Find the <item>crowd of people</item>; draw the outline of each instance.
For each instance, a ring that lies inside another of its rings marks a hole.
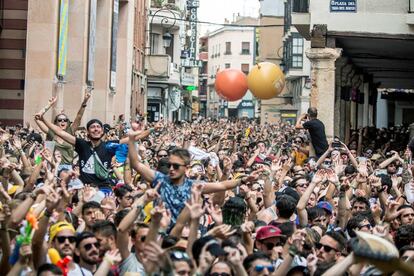
[[[45,114],[55,105],[56,98],[52,98],[47,106],[34,116],[35,125],[0,127],[0,202],[0,238],[1,252],[0,275],[209,275],[214,276],[261,275],[409,275],[414,263],[414,191],[412,157],[414,147],[405,126],[383,129],[368,128],[352,131],[346,143],[337,138],[327,141],[323,123],[317,119],[317,110],[313,108],[299,118],[296,125],[282,123],[261,125],[252,120],[206,119],[175,123],[161,121],[150,125],[139,119],[110,126],[96,119],[89,120],[85,127],[79,126],[91,95],[88,91],[73,122],[62,112],[50,122]],[[361,254],[361,238],[364,233],[372,234],[390,243],[398,252],[399,265],[387,263],[386,255],[366,246]]]

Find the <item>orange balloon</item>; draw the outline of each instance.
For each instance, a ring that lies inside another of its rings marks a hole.
[[[275,97],[281,93],[285,85],[285,78],[283,73],[279,66],[275,64],[268,62],[262,62],[253,67],[247,77],[248,85],[249,89],[256,98],[263,99],[270,99]]]
[[[236,101],[242,98],[246,93],[248,88],[246,75],[240,70],[236,69],[225,69],[217,72],[216,76],[215,85],[215,89],[218,95],[222,98],[228,101]]]

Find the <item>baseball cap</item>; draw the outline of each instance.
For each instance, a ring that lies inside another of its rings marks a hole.
[[[322,202],[317,203],[317,207],[321,208],[328,212],[330,214],[332,214],[333,210],[332,206],[329,202],[325,201],[320,201]]]
[[[256,240],[262,240],[274,237],[282,237],[282,231],[278,227],[271,225],[260,227],[256,233]]]
[[[299,194],[297,193],[295,189],[285,186],[287,187],[285,187],[281,189],[277,192],[276,193],[276,199],[277,201],[277,197],[283,195],[288,195],[292,197],[296,202],[298,202],[300,198]]]

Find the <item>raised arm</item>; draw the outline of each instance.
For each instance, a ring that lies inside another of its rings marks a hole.
[[[52,130],[56,135],[60,137],[67,142],[72,145],[75,145],[76,141],[76,137],[67,132],[59,127],[44,119],[43,114],[39,114],[41,113],[35,115],[35,119],[44,122],[48,128]]]
[[[295,125],[295,128],[298,129],[302,129],[304,128],[303,125],[302,121],[306,118],[307,114],[302,114],[298,119]]]
[[[306,226],[308,223],[308,215],[306,210],[306,206],[309,199],[316,185],[323,181],[324,178],[318,170],[313,178],[311,182],[305,191],[300,198],[300,199],[297,205],[297,211],[298,213],[300,226]]]
[[[131,131],[129,134],[128,147],[128,154],[130,162],[130,166],[144,177],[145,180],[151,183],[155,178],[155,171],[150,168],[142,163],[138,160],[138,154],[135,147],[135,140],[136,132]]]
[[[79,109],[74,121],[71,125],[71,130],[72,128],[73,133],[77,130],[80,124],[88,101],[91,96],[91,92],[90,89],[86,89],[82,103]]]

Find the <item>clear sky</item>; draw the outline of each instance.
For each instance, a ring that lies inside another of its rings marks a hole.
[[[243,16],[247,16],[258,17],[259,13],[259,6],[260,8],[259,0],[200,0],[200,6],[198,10],[198,17],[200,21],[205,21],[217,23],[224,23],[224,19],[226,18],[232,22],[233,14],[239,13]],[[200,35],[204,35],[207,30],[211,31],[216,29],[220,27],[211,25],[201,24],[199,32]]]

